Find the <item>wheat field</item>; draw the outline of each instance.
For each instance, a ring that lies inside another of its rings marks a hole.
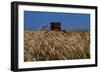
[[[90,57],[90,33],[89,31],[73,32],[69,32],[65,31],[67,32],[59,31],[34,31],[30,30],[32,31],[26,30],[28,31],[24,31],[24,61],[43,61],[58,60],[67,60],[82,59],[89,59]]]

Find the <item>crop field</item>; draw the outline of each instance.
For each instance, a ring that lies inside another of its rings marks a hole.
[[[67,60],[82,59],[89,59],[90,57],[90,32],[88,31],[73,32],[69,31],[71,32],[64,31],[66,32],[60,31],[37,31],[29,30],[25,30],[24,33],[24,61],[28,62],[31,61],[43,61],[58,60]]]

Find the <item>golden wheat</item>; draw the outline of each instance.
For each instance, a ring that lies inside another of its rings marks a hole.
[[[81,59],[86,59],[90,58],[90,33],[88,32],[70,32],[54,31],[25,31],[24,34],[24,61],[39,61],[54,60],[66,60]]]

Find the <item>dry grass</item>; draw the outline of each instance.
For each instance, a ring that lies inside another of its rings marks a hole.
[[[24,41],[25,42],[24,45],[24,61],[39,61],[54,60],[66,60],[66,59],[70,60],[75,59],[86,59],[90,58],[90,33],[88,32],[70,32],[54,31],[47,31],[49,32],[45,31],[25,31],[24,36],[25,36]]]

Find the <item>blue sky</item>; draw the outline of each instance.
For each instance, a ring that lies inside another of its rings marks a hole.
[[[30,29],[34,29],[32,30],[36,29],[39,29],[44,26],[48,24],[50,27],[50,23],[53,22],[61,22],[61,28],[65,30],[89,30],[90,28],[90,14],[86,14],[74,13],[67,13],[53,12],[44,12],[30,11],[24,11],[24,26],[25,30]]]

